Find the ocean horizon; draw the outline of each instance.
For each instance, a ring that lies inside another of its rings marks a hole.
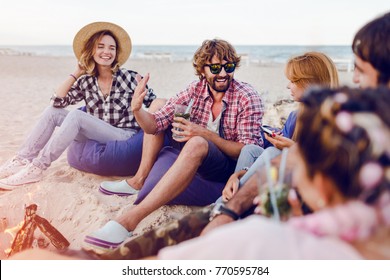
[[[235,45],[237,53],[242,56],[242,63],[258,63],[262,64],[285,63],[291,56],[302,54],[308,51],[317,51],[325,53],[337,63],[342,63],[351,64],[353,58],[353,54],[350,45],[310,45],[306,46],[302,45]],[[188,61],[192,60],[193,54],[199,46],[193,45],[132,45],[132,51],[131,58],[136,59],[161,59],[173,61]],[[73,50],[71,45],[0,45],[0,54],[13,55],[48,56],[60,57],[62,56],[69,57],[74,57]]]

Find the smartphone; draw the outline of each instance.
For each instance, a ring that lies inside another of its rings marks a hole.
[[[263,131],[263,132],[268,134],[269,136],[274,137],[275,133],[271,130],[268,128],[264,126],[261,126],[261,128]]]

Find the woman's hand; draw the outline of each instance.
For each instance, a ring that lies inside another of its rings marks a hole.
[[[147,73],[143,79],[140,75],[136,75],[137,84],[136,88],[135,88],[133,97],[131,103],[131,108],[133,112],[137,112],[138,111],[142,108],[143,102],[144,99],[147,93],[146,85],[150,77],[149,72],[148,75]]]
[[[86,69],[84,65],[79,61],[77,64],[76,68],[73,74],[76,78],[79,78],[82,74],[83,76],[86,72]]]
[[[292,146],[295,142],[292,140],[279,134],[276,134],[272,137],[268,135],[265,133],[264,135],[267,140],[277,148],[281,150],[284,148]]]
[[[72,86],[78,79],[81,76],[86,73],[85,69],[81,64],[79,61],[73,73],[67,76],[66,80],[57,88],[55,92],[55,96],[59,98],[65,98],[67,94]]]

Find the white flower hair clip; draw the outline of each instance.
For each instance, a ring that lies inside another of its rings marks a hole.
[[[343,133],[347,133],[351,131],[354,125],[353,123],[353,119],[351,114],[347,112],[343,111],[342,111],[338,113],[335,118],[335,122],[337,126]]]
[[[361,168],[359,172],[359,181],[364,189],[369,190],[373,189],[378,186],[378,185],[381,181],[384,175],[384,171],[382,166],[379,163],[372,161],[371,162],[365,163]]]

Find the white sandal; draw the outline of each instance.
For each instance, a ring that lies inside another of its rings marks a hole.
[[[127,238],[132,236],[132,232],[127,231],[127,229],[117,222],[112,220],[107,223],[100,229],[86,236],[83,244],[83,248],[87,250],[92,250],[99,254],[115,249],[121,245]]]

